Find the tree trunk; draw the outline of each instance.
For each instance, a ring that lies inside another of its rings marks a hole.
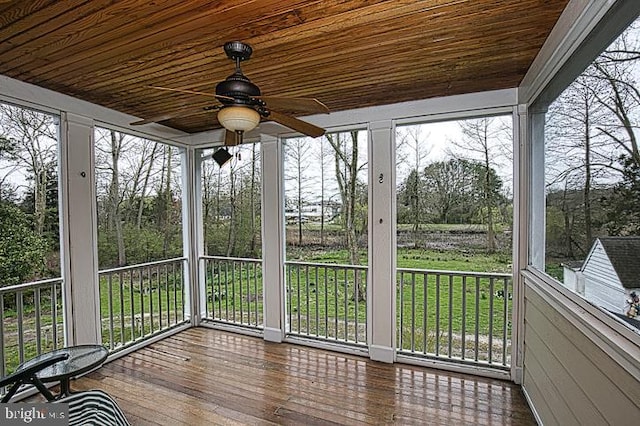
[[[119,182],[119,169],[118,164],[120,155],[122,136],[118,137],[115,131],[110,131],[111,141],[111,151],[112,173],[109,191],[109,209],[110,225],[115,234],[118,252],[118,266],[122,266],[126,265],[126,255],[121,216],[119,205],[119,193],[120,189]]]
[[[256,184],[256,146],[254,143],[252,147],[251,180],[250,185],[250,209],[251,213],[250,222],[251,230],[250,247],[250,251],[253,255],[257,255],[256,245],[257,245],[256,218],[255,188]]]
[[[592,229],[592,218],[590,194],[592,178],[591,159],[590,119],[589,110],[589,103],[588,99],[585,99],[585,126],[584,130],[585,152],[585,181],[583,194],[584,198],[585,235],[586,239],[585,244],[586,248],[591,245],[593,240]]]

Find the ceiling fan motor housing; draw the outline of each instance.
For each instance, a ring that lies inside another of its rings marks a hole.
[[[216,89],[216,95],[223,96],[218,100],[225,105],[253,105],[254,103],[253,98],[261,95],[260,89],[241,73],[236,72],[228,77],[223,81],[217,84]],[[234,98],[232,99],[227,99],[225,98]]]

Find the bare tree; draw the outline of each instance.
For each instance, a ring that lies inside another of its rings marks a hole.
[[[326,172],[332,159],[332,150],[328,147],[327,147],[325,138],[322,138],[318,143],[318,149],[315,156],[315,159],[320,169],[320,204],[321,208],[320,215],[320,245],[324,247],[325,241],[325,221],[327,209],[327,202],[326,195],[329,177]]]
[[[363,231],[367,221],[363,221],[362,228],[358,227],[357,218],[359,173],[366,169],[366,162],[361,161],[359,153],[358,134],[357,130],[343,133],[327,134],[325,137],[334,150],[335,172],[342,203],[342,217],[350,263],[356,265],[360,264],[358,237]],[[358,300],[364,300],[366,295],[362,287],[363,283],[358,282],[355,286],[355,295]]]
[[[120,185],[119,181],[120,177],[119,166],[120,156],[123,148],[124,134],[112,130],[109,132],[110,140],[111,169],[110,182],[108,192],[108,223],[109,229],[115,233],[118,255],[118,266],[122,266],[126,264],[127,260],[124,239],[120,206]]]
[[[34,222],[35,230],[38,235],[43,236],[45,229],[47,192],[50,185],[49,178],[56,175],[57,159],[57,127],[52,116],[28,109],[2,104],[0,108],[0,115],[4,116],[0,123],[0,131],[4,138],[8,139],[14,148],[4,154],[13,161],[17,169],[22,169],[33,180],[34,204]]]
[[[496,168],[501,154],[496,141],[501,133],[501,128],[495,118],[489,117],[460,121],[460,129],[462,133],[462,140],[451,140],[452,144],[458,148],[455,152],[449,149],[449,153],[454,157],[470,160],[477,159],[482,162],[484,169],[482,190],[483,212],[487,228],[487,249],[491,251],[496,249],[495,221],[494,212],[497,207],[497,200],[495,194],[492,190],[492,169]]]
[[[417,125],[399,128],[397,132],[398,142],[398,146],[397,150],[399,163],[408,165],[409,173],[405,181],[404,195],[406,198],[405,202],[409,208],[409,215],[412,221],[412,230],[414,238],[414,246],[418,246],[420,225],[424,222],[426,210],[424,184],[422,177],[426,159],[431,152],[431,148],[428,143],[430,135],[429,133],[423,134],[423,126]]]
[[[313,158],[311,149],[310,140],[305,138],[293,138],[287,140],[285,144],[285,158],[286,156],[285,180],[289,187],[293,187],[295,193],[294,200],[297,212],[297,242],[300,247],[303,241],[303,209],[305,205],[305,198],[308,190],[313,182],[313,178],[308,174]]]

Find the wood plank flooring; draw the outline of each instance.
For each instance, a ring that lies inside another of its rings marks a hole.
[[[204,328],[194,328],[165,339],[105,365],[99,370],[72,383],[73,390],[101,388],[114,397],[133,425],[212,425],[261,424],[317,425],[414,424],[443,425],[528,425],[536,424],[519,387],[511,383],[400,364],[385,364],[358,357],[296,345],[269,343],[257,338]]]

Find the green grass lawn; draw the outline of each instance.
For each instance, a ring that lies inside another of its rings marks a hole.
[[[124,345],[145,336],[183,321],[185,317],[183,299],[183,280],[181,271],[170,272],[165,271],[154,274],[142,275],[142,280],[135,273],[132,277],[129,273],[115,274],[100,277],[100,313],[103,343],[111,348],[117,346]]]
[[[443,276],[438,280],[435,275],[399,275],[397,279],[397,316],[400,344],[403,349],[428,353],[443,350],[449,338],[459,339],[463,336],[488,335],[490,330],[497,340],[510,331],[511,301],[496,295],[510,293],[511,283],[508,279],[506,291],[504,280],[484,278],[480,279]],[[366,271],[344,268],[348,260],[347,250],[306,250],[303,256],[308,263],[336,264],[336,267],[300,267],[288,264],[285,273],[287,297],[285,302],[291,331],[300,334],[342,340],[364,342],[366,334]],[[100,309],[103,343],[116,348],[184,321],[183,276],[179,268],[154,273],[112,274],[110,281],[105,273],[100,275]],[[262,272],[260,266],[246,264],[232,271],[221,266],[207,269],[207,311],[210,318],[252,326],[262,325],[264,307],[262,300]],[[397,268],[510,273],[510,256],[502,254],[470,253],[455,251],[431,251],[416,249],[398,249]],[[17,351],[17,312],[5,308],[4,328],[5,364],[10,371],[19,361]],[[36,354],[34,306],[25,300],[22,328],[27,331],[24,354],[26,360]],[[47,330],[53,322],[49,299],[41,301],[40,329]],[[41,337],[41,352],[62,345],[62,332],[55,343],[49,335]],[[361,252],[361,258],[366,265],[366,252]],[[61,304],[57,309],[59,315],[62,311]]]

